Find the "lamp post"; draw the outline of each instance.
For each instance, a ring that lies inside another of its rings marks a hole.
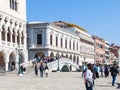
[[[21,62],[20,51],[22,51],[22,49],[16,49],[18,53],[18,75],[21,76],[22,76],[21,66],[20,63],[21,63],[20,60]]]
[[[58,53],[56,59],[58,60],[58,64],[57,71],[60,72],[59,63],[59,55]]]

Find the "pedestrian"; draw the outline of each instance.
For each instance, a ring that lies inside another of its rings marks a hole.
[[[107,78],[109,76],[109,72],[107,64],[105,67],[104,74],[105,72],[105,77]]]
[[[26,72],[26,67],[23,67],[23,74],[27,73]]]
[[[84,64],[82,67],[82,78],[83,76],[83,75],[87,68]]]
[[[84,81],[86,89],[87,90],[93,90],[93,69],[92,64],[88,63],[90,64],[87,64],[87,69],[84,73]]]
[[[110,70],[112,78],[112,86],[116,85],[115,84],[117,74],[119,74],[117,67],[117,64],[114,64],[113,67],[110,68]]]
[[[35,75],[38,76],[38,68],[36,64],[34,69],[35,71]]]
[[[102,65],[101,64],[100,69],[101,77],[103,77],[103,74],[104,70]]]
[[[93,69],[94,67],[94,70],[95,78],[99,78],[99,73],[98,66],[94,65]]]
[[[48,73],[49,69],[46,63],[45,68],[45,73],[46,77],[48,77]]]
[[[43,62],[40,62],[39,71],[40,69],[40,77],[43,77],[44,69]]]
[[[23,65],[20,66],[21,74],[23,74]]]

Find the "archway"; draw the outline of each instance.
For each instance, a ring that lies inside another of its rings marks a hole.
[[[76,62],[76,56],[73,57],[73,62]]]
[[[5,70],[5,65],[4,58],[2,52],[0,52],[0,72],[6,71]]]
[[[8,70],[11,71],[15,70],[16,65],[15,62],[16,64],[15,59],[16,58],[14,53],[12,52],[9,57]],[[23,60],[19,61],[22,62],[22,61]]]
[[[50,54],[50,58],[54,58],[54,53],[52,51]]]
[[[79,57],[77,55],[77,64],[79,64]]]
[[[72,60],[72,55],[70,55],[70,59]]]
[[[64,57],[63,53],[62,52],[61,57]]]
[[[43,52],[37,52],[34,56],[35,59],[36,57],[37,62],[40,62],[41,58],[45,58],[43,57],[45,56]]]
[[[44,53],[42,52],[37,52],[34,56],[34,58],[40,57],[44,57]]]
[[[72,71],[72,65],[70,65],[70,71]],[[72,62],[72,55],[70,55],[70,58]]]
[[[68,58],[68,54],[66,54],[66,58]]]

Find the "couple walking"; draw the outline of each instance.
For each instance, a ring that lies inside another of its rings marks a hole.
[[[47,77],[48,77],[48,73],[49,69],[48,68],[47,63],[45,64],[42,62],[41,61],[39,67],[40,77],[43,77],[44,72],[46,76]],[[36,77],[38,74],[38,67],[39,66],[35,65],[35,71]]]

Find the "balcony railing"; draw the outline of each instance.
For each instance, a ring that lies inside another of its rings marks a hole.
[[[24,49],[24,45],[23,44],[19,45],[16,43],[14,43],[3,41],[1,42],[1,46],[6,47],[11,47],[16,48],[20,46],[21,49]]]

